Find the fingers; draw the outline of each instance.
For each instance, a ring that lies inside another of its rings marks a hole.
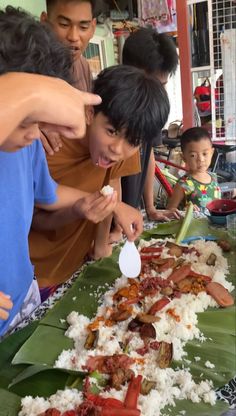
[[[62,142],[60,138],[59,133],[55,132],[53,133],[49,133],[47,136],[48,141],[53,150],[53,152],[58,152],[62,146]]]
[[[54,152],[58,152],[62,146],[62,142],[60,138],[60,136],[58,132],[51,132],[47,131],[45,134],[45,132],[41,132],[41,141],[46,152],[47,153],[52,156],[53,154],[54,156]]]
[[[50,144],[50,142],[48,142],[47,138],[41,131],[40,139],[46,153],[50,154],[48,155],[52,155],[54,154],[53,149]]]
[[[10,314],[6,311],[12,309],[13,305],[12,300],[11,302],[10,296],[7,295],[2,292],[0,292],[0,319],[5,320],[8,318],[9,315]]]
[[[83,96],[83,101],[85,106],[90,106],[99,105],[101,102],[102,101],[101,97],[95,94],[88,93],[86,92],[82,92]],[[81,95],[81,92],[80,93]]]
[[[106,217],[112,213],[117,203],[117,193],[115,190],[112,195],[106,196],[105,197],[99,192],[97,192],[79,200],[76,202],[75,207],[77,214],[95,223],[103,221]]]
[[[98,222],[102,221],[104,219],[113,212],[114,209],[117,202],[117,192],[113,192],[113,194],[105,197],[100,194],[100,195],[94,202],[91,206],[89,210],[88,215],[90,215],[93,217],[93,221],[97,223]]]

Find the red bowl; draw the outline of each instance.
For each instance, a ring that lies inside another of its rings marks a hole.
[[[223,199],[217,199],[213,200],[206,205],[206,207],[212,215],[228,215],[236,212],[236,202],[235,200]]]

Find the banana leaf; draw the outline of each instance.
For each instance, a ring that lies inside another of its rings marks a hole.
[[[17,416],[21,406],[21,398],[18,396],[5,390],[0,388],[0,416]]]
[[[44,397],[48,397],[53,394],[58,390],[67,387],[82,389],[82,385],[84,376],[84,373],[80,372],[61,369],[56,369],[49,366],[41,365],[33,365],[29,366],[14,378],[11,383],[8,387],[10,391],[19,395],[20,396],[31,395],[35,398],[40,390],[40,395]]]
[[[118,249],[111,257],[87,266],[77,279],[73,286],[59,302],[49,311],[26,341],[16,353],[12,362],[11,369],[23,365],[21,373],[13,374],[9,389],[16,392],[20,395],[28,394],[30,384],[35,386],[33,391],[39,395],[48,394],[44,387],[46,374],[50,380],[50,392],[56,391],[58,385],[53,374],[59,371],[51,368],[58,354],[63,349],[71,348],[72,343],[64,334],[67,325],[65,321],[67,315],[73,310],[91,317],[96,313],[99,297],[120,274],[117,263]],[[186,348],[191,364],[186,363],[186,367],[190,367],[196,381],[205,378],[212,379],[215,387],[221,386],[230,380],[236,373],[235,355],[235,307],[226,309],[209,310],[199,315],[199,327],[207,339],[204,343],[193,341],[188,343]],[[219,416],[222,411],[229,407],[225,404],[220,402],[214,407],[200,403],[196,405],[189,401],[181,401],[171,410],[165,413],[169,415],[178,415],[180,410],[186,410],[186,414],[193,416],[205,415],[210,416]],[[226,238],[226,232],[210,227],[206,219],[192,220],[190,230],[186,236],[195,235],[215,235],[221,238]],[[160,224],[154,229],[144,233],[145,238],[158,237],[175,234],[181,225],[177,220],[166,224]],[[64,386],[74,382],[80,384],[82,374],[70,374],[66,370],[64,374]],[[230,281],[236,276],[234,254],[230,253],[227,257],[231,266],[230,273]],[[215,368],[211,369],[204,367],[207,360],[215,364]],[[201,361],[195,362],[194,356],[199,356]],[[0,404],[1,402],[1,390],[0,392]],[[48,366],[45,371],[44,365]],[[175,362],[175,366],[180,364]]]
[[[16,353],[19,349],[25,342],[35,330],[38,324],[39,323],[35,322],[26,327],[22,330],[13,334],[0,343],[0,388],[7,388],[12,379],[24,370],[27,366],[23,364],[15,366],[12,366],[11,363],[12,359]]]

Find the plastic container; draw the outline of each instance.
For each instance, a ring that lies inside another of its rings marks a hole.
[[[236,213],[236,202],[235,200],[221,199],[215,199],[208,203],[206,207],[212,216],[226,216],[231,214]]]

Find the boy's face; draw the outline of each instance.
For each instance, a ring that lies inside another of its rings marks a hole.
[[[184,159],[191,173],[202,173],[206,172],[209,167],[211,163],[212,156],[214,152],[212,145],[209,139],[207,138],[203,138],[197,142],[193,141],[187,144],[183,152]]]
[[[132,156],[136,153],[139,147],[135,147],[131,146],[122,134],[122,132],[117,132],[107,119],[102,113],[98,113],[98,114],[94,116],[92,121],[88,128],[87,143],[89,148],[90,154],[93,164],[101,167],[107,169],[111,167],[120,161],[127,159]]]
[[[44,11],[41,16],[41,22],[48,22],[56,35],[63,44],[71,48],[73,55],[75,59],[80,57],[87,47],[90,39],[92,38],[96,27],[96,19],[93,18],[91,4],[85,1],[79,2],[75,0],[67,2],[61,1],[57,1],[48,14]]]
[[[25,121],[18,127],[12,132],[9,138],[7,138],[6,142],[1,145],[0,150],[3,151],[10,152],[14,152],[26,146],[28,146],[32,144],[32,143],[35,139],[40,137],[40,133],[38,125],[38,123],[34,123]]]

